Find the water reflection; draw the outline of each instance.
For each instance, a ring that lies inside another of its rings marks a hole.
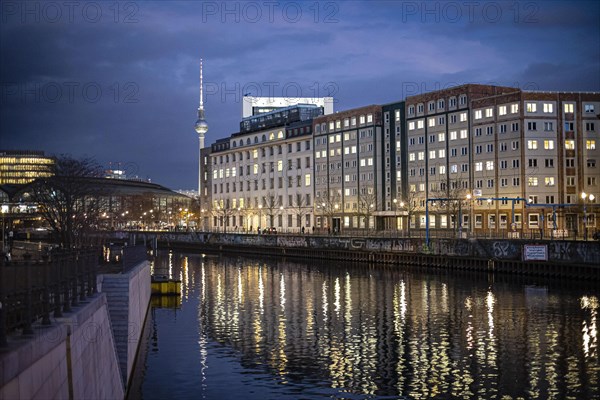
[[[206,258],[170,254],[157,259],[155,269],[166,264],[170,274],[182,277],[183,303],[175,323],[165,314],[155,313],[156,329],[172,340],[158,343],[158,351],[146,359],[146,379],[142,386],[143,398],[158,398],[161,393],[153,371],[164,367],[164,359],[180,353],[189,369],[175,367],[177,386],[165,379],[161,384],[171,388],[166,393],[178,398],[217,398],[241,396],[245,398],[282,398],[404,396],[411,398],[592,398],[600,396],[598,385],[599,365],[597,343],[598,294],[580,289],[562,289],[489,281],[486,276],[442,276],[391,269],[326,265],[322,266],[280,261],[263,261],[233,258]],[[186,330],[191,325],[198,327],[195,339]]]

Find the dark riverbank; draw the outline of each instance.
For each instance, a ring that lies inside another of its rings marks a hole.
[[[143,241],[152,246],[211,253],[215,252],[294,257],[313,259],[325,259],[352,262],[366,262],[392,265],[396,264],[453,270],[473,270],[524,275],[600,280],[600,243],[589,241],[543,241],[504,239],[432,239],[427,247],[423,238],[389,238],[301,235],[270,235],[209,233],[199,232],[138,232],[122,234],[122,239],[139,243]]]

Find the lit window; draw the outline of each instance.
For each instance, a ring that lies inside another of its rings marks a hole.
[[[485,115],[487,118],[492,117],[493,117],[493,108],[488,108],[484,111],[486,111]]]
[[[526,103],[526,111],[532,113],[533,113],[537,111],[537,104],[535,103],[528,103],[530,102]]]
[[[554,186],[554,177],[545,177],[545,186]]]
[[[408,127],[409,130],[414,130],[415,128],[415,123],[416,122],[413,121],[409,122]]]
[[[482,110],[476,110],[475,113],[475,117],[473,117],[477,120],[482,118]]]
[[[595,140],[587,140],[586,143],[586,149],[589,150],[595,150]]]
[[[498,111],[499,115],[501,115],[502,116],[507,114],[507,106],[499,106],[499,110]]]
[[[544,149],[549,150],[555,149],[554,148],[554,141],[552,140],[544,140]]]
[[[565,149],[570,150],[574,150],[575,148],[575,141],[573,140],[565,140]]]
[[[516,104],[512,104],[511,107],[511,113],[518,113],[519,111],[519,105],[517,102]]]
[[[528,149],[533,150],[537,149],[537,140],[528,140]]]
[[[482,171],[483,169],[483,163],[481,162],[476,162],[475,165],[475,171]]]
[[[574,111],[574,105],[572,104],[564,104],[564,112],[567,113],[573,113]]]
[[[553,113],[553,104],[551,103],[544,103],[543,106],[543,112],[546,113]]]
[[[528,180],[528,186],[538,186],[538,178],[536,177],[529,177]]]

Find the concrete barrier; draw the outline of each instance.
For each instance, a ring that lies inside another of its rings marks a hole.
[[[0,357],[1,384],[0,391],[0,399],[45,399],[60,398],[103,399],[120,399],[124,397],[124,385],[119,372],[118,364],[108,312],[107,300],[105,294],[98,294],[79,306],[70,316],[56,319],[56,324],[49,326],[35,325],[33,338],[20,339],[19,343],[10,343],[10,347]]]
[[[131,375],[142,331],[149,306],[151,293],[150,270],[150,261],[144,261],[123,274],[106,274],[102,275],[101,291],[107,295],[109,312],[123,381],[127,384]]]

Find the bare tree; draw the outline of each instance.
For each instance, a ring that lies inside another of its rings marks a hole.
[[[370,221],[371,217],[377,208],[377,198],[374,189],[371,187],[363,186],[360,190],[358,200],[358,208],[357,213],[360,217],[364,218],[365,225],[365,229],[370,229]]]
[[[220,203],[214,204],[212,210],[212,214],[217,217],[218,220],[223,227],[225,232],[227,231],[227,227],[232,215],[238,210],[232,208],[229,203],[229,198],[225,202],[221,201]]]
[[[275,193],[269,190],[263,198],[263,209],[265,213],[269,218],[269,227],[272,228],[274,221],[274,216],[278,214],[281,206],[283,206],[275,195]]]
[[[416,191],[409,191],[406,198],[404,202],[405,204],[404,206],[406,210],[407,214],[407,233],[410,238],[411,220],[412,216],[414,216],[417,212],[422,210],[421,203],[421,198]]]
[[[466,206],[466,195],[467,191],[464,187],[465,181],[459,177],[450,180],[448,184],[436,191],[432,193],[432,198],[445,199],[435,203],[434,207],[437,212],[444,213],[450,217],[452,222],[452,228],[455,232],[462,227],[461,215],[463,210]]]
[[[101,210],[106,209],[105,203],[109,194],[106,188],[99,179],[102,175],[102,169],[93,158],[76,159],[66,155],[62,155],[56,158],[53,176],[37,179],[31,186],[31,193],[33,200],[39,204],[39,210],[42,216],[52,229],[56,241],[65,248],[80,247],[91,243],[90,232],[99,228]]]
[[[294,201],[291,206],[293,213],[300,221],[300,225],[304,227],[303,222],[306,216],[310,213],[310,209],[307,203],[305,196],[298,192],[296,192]]]
[[[336,192],[333,194],[327,192],[326,195],[319,198],[317,204],[316,203],[317,208],[325,219],[327,223],[327,227],[331,228],[332,224],[332,220],[334,216],[339,210],[340,205],[341,201],[341,196]],[[322,227],[324,227],[324,221],[322,221]]]

